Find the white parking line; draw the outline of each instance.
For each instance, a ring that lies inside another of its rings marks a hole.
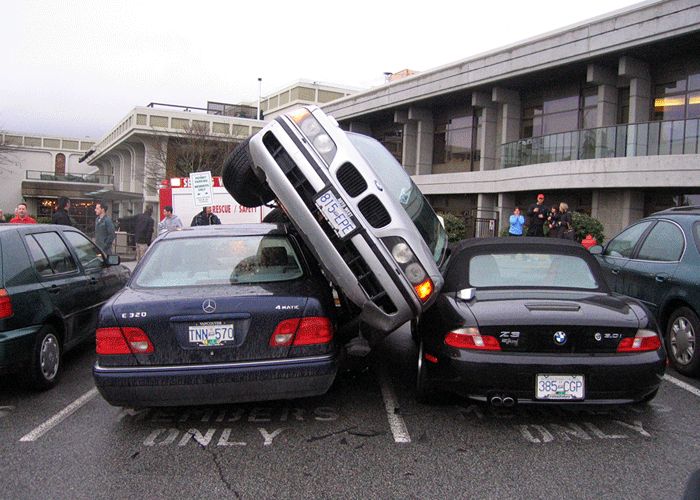
[[[668,375],[664,375],[664,379],[676,385],[681,388],[686,390],[699,397],[700,397],[700,390],[692,385]]]
[[[24,436],[19,440],[22,442],[30,442],[36,440],[61,422],[90,400],[97,395],[97,388],[94,388],[84,394],[48,420]]]
[[[411,439],[402,416],[397,413],[399,406],[391,383],[383,365],[379,365],[378,372],[379,381],[386,412],[389,425],[396,443],[410,443]]]

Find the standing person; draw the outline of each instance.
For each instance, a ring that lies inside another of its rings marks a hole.
[[[115,238],[115,227],[113,221],[106,213],[108,209],[108,205],[102,202],[97,202],[95,208],[96,217],[95,226],[95,243],[109,255],[112,254],[112,245]]]
[[[528,225],[527,236],[544,236],[544,232],[543,228],[547,218],[547,210],[544,205],[544,194],[537,194],[537,202],[529,207],[527,212],[528,220]]]
[[[546,224],[548,228],[547,236],[556,238],[560,237],[560,224],[559,226],[560,218],[560,214],[557,206],[552,206],[549,213]]]
[[[144,211],[136,217],[134,233],[135,234],[136,250],[136,257],[138,263],[141,260],[151,242],[154,228],[154,221],[152,217],[152,207],[148,206]]]
[[[520,208],[516,206],[514,210],[512,215],[510,215],[509,220],[510,227],[509,228],[509,236],[523,236],[523,226],[525,221],[524,217],[521,213]]]
[[[178,216],[173,214],[173,207],[169,205],[163,208],[165,215],[158,225],[159,234],[164,232],[178,229],[183,227],[182,222]]]
[[[571,213],[568,210],[568,204],[561,202],[559,208],[560,215],[559,218],[559,237],[564,239],[575,240],[575,231],[573,225],[573,221]]]
[[[59,197],[57,204],[57,209],[52,216],[52,224],[58,224],[70,226],[74,225],[70,217],[68,212],[70,208],[71,202],[69,198],[65,197]]]
[[[191,226],[195,226],[212,225],[221,224],[221,222],[217,216],[213,214],[210,206],[205,206],[207,207],[203,207],[202,211],[195,215],[191,222]]]
[[[15,210],[15,216],[10,221],[10,223],[27,224],[37,224],[36,220],[28,215],[27,210],[27,204],[22,202],[18,204]]]

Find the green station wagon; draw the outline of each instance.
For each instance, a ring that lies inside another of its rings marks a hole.
[[[686,375],[700,375],[700,346],[697,341],[700,327],[700,206],[686,206],[673,208],[655,213],[629,226],[607,243],[605,247],[595,246],[589,250],[597,256],[609,285],[616,292],[640,299],[653,313],[665,338],[669,360],[675,369]]]
[[[21,371],[29,386],[38,389],[48,389],[56,383],[62,366],[61,360],[63,353],[88,339],[94,338],[98,311],[104,302],[125,285],[130,275],[129,270],[120,264],[119,256],[107,256],[80,231],[69,226],[34,224],[0,224],[0,373]]]

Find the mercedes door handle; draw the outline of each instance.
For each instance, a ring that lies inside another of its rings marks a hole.
[[[667,281],[668,277],[669,276],[663,275],[656,275],[655,277],[655,281],[659,283],[662,283]]]
[[[53,285],[49,288],[49,292],[54,294],[59,293],[62,289],[61,287]]]
[[[618,268],[614,268],[610,270],[613,275],[618,275],[620,271],[620,269]]]

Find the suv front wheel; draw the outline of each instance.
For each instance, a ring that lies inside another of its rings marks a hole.
[[[672,314],[668,322],[666,334],[666,345],[669,357],[672,364],[677,371],[685,375],[694,375],[700,373],[700,352],[697,347],[697,335],[700,330],[700,322],[695,312],[687,307],[681,307]]]

